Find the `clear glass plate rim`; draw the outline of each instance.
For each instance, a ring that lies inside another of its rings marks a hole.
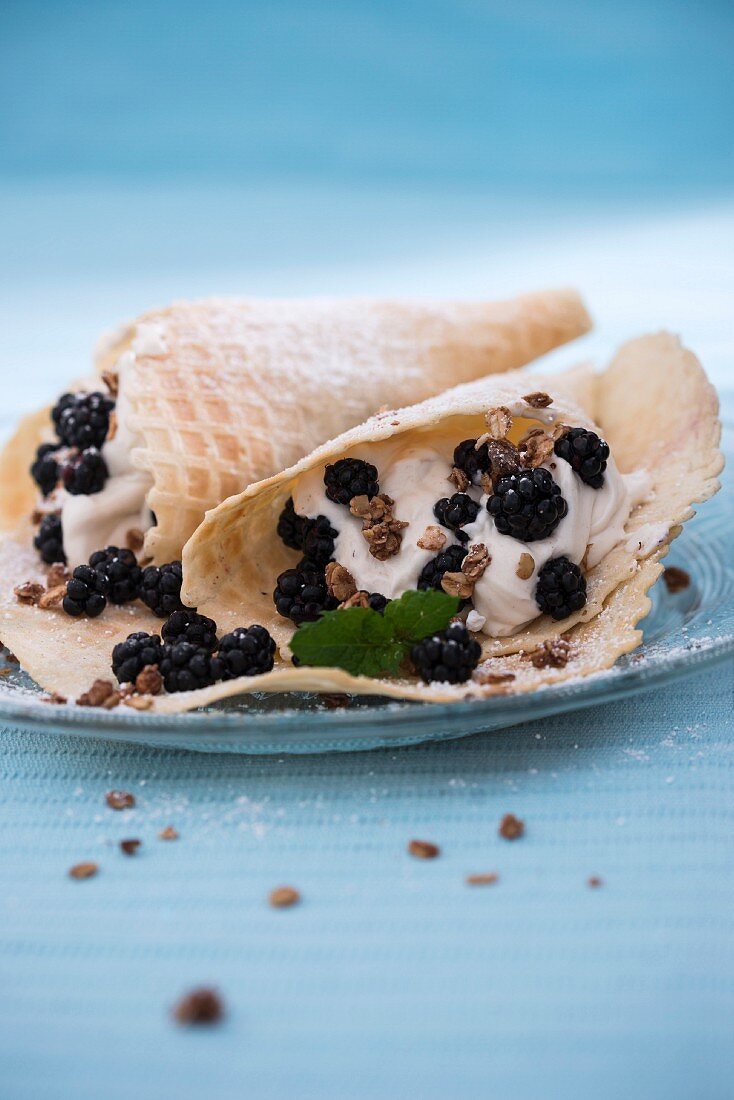
[[[572,706],[593,705],[629,695],[657,684],[676,672],[687,676],[703,666],[723,662],[734,650],[734,635],[727,634],[696,646],[693,642],[667,653],[656,653],[653,660],[638,664],[626,663],[588,677],[542,688],[531,693],[469,700],[455,703],[402,703],[388,698],[384,705],[352,710],[289,710],[249,712],[202,711],[176,715],[148,715],[137,712],[122,713],[55,707],[29,695],[0,694],[0,721],[31,730],[64,729],[70,732],[97,732],[101,736],[128,732],[138,737],[147,730],[157,735],[189,733],[237,734],[259,740],[275,733],[282,735],[297,731],[300,735],[317,730],[322,737],[349,729],[350,738],[369,731],[387,717],[396,736],[404,736],[403,727],[424,722],[433,726],[446,717],[454,726],[464,719],[477,729],[483,719],[505,719],[510,726],[514,717],[533,719],[536,714],[549,715]],[[721,417],[728,434],[734,431],[734,417]]]

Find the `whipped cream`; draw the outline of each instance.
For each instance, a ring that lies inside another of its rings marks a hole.
[[[141,443],[140,437],[130,428],[131,406],[126,392],[127,378],[126,366],[134,353],[128,352],[121,357],[117,366],[118,376],[118,392],[115,409],[117,427],[114,437],[103,444],[101,453],[108,467],[109,476],[102,491],[89,495],[73,495],[62,489],[58,491],[57,500],[60,507],[64,547],[70,569],[87,562],[93,552],[111,545],[125,546],[127,533],[135,527],[146,533],[152,524],[152,514],[146,503],[146,498],[153,482],[148,472],[134,469],[131,456],[133,449]],[[98,382],[89,384],[88,389],[93,390],[100,386]]]
[[[549,538],[527,543],[499,533],[486,509],[487,497],[478,486],[470,486],[467,493],[481,505],[476,521],[463,529],[469,537],[468,545],[484,543],[492,561],[475,585],[469,628],[497,637],[512,634],[540,615],[534,596],[539,571],[550,559],[565,556],[590,570],[625,537],[625,527],[632,508],[648,495],[651,481],[644,471],[622,476],[612,457],[608,460],[602,488],[595,490],[585,484],[566,461],[554,455],[543,465],[551,473],[568,504],[568,512]],[[437,526],[446,537],[444,549],[459,542],[451,531],[439,526],[432,509],[437,500],[456,491],[447,478],[456,441],[422,439],[407,442],[400,437],[351,450],[350,456],[372,462],[378,469],[381,493],[394,498],[394,517],[407,522],[399,554],[382,562],[373,557],[362,534],[362,522],[345,508],[326,499],[321,466],[300,477],[293,491],[295,512],[311,517],[326,515],[338,533],[333,558],[350,571],[358,588],[394,599],[409,589],[416,589],[421,570],[437,552],[416,545],[428,525]],[[517,575],[520,556],[529,553],[534,563],[531,575],[523,579]],[[528,415],[519,405],[511,410],[516,415]]]

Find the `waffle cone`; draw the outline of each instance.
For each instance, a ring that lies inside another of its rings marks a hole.
[[[319,444],[364,419],[381,406],[395,406],[422,399],[460,381],[515,368],[586,332],[591,322],[577,293],[563,290],[528,295],[506,302],[418,302],[394,300],[215,300],[178,304],[146,315],[115,334],[97,353],[98,371],[125,369],[132,408],[131,422],[143,442],[133,453],[133,464],[150,473],[153,486],[147,499],[158,520],[147,536],[144,554],[157,562],[174,560],[209,508],[248,485],[285,468]],[[38,414],[22,423],[5,456],[16,476],[4,479],[0,497],[0,525],[8,529],[32,510],[36,491],[26,471],[48,422],[46,414]]]

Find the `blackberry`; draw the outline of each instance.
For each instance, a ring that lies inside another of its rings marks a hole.
[[[40,445],[37,450],[35,459],[30,468],[31,475],[44,497],[48,496],[55,488],[60,476],[59,465],[54,455],[60,448],[60,444],[50,444],[46,443]]]
[[[494,479],[516,471],[520,467],[519,454],[516,447],[507,440],[489,440],[476,449],[476,439],[468,439],[461,442],[454,450],[454,466],[462,470],[473,484],[479,484],[482,474],[487,473]]]
[[[348,506],[353,497],[365,495],[371,498],[379,493],[378,474],[375,466],[363,460],[354,458],[345,458],[326,466],[324,477],[327,498],[336,503]]]
[[[280,515],[277,526],[277,533],[285,545],[290,548],[299,551],[303,551],[303,530],[306,518],[296,513],[292,496],[287,501]]]
[[[216,623],[212,619],[198,613],[191,609],[182,609],[173,612],[164,625],[161,632],[164,642],[171,644],[181,641],[187,641],[199,648],[212,652],[216,649],[218,644]]]
[[[126,640],[115,645],[112,652],[112,670],[120,683],[129,682],[133,683],[140,672],[148,665],[160,665],[163,654],[161,639],[158,635],[151,635],[146,632],[136,632],[129,635]]]
[[[367,593],[367,602],[370,609],[379,613],[383,613],[388,604],[391,602],[390,599],[379,593]]]
[[[531,542],[546,538],[553,532],[569,509],[559,487],[548,472],[543,467],[504,476],[499,479],[487,503],[487,510],[493,518],[498,532],[526,542]]]
[[[454,466],[463,471],[472,483],[478,484],[481,474],[490,472],[490,461],[486,443],[477,449],[476,445],[477,439],[466,439],[456,446],[454,451],[453,462]]]
[[[159,666],[159,670],[163,678],[165,689],[169,692],[189,691],[211,685],[219,678],[220,668],[219,662],[206,649],[200,648],[188,641],[184,640],[163,646],[163,655]]]
[[[109,583],[108,599],[112,604],[121,605],[132,601],[138,598],[142,573],[134,553],[129,549],[110,546],[103,550],[94,552],[89,559],[89,565],[106,577]]]
[[[467,553],[466,547],[453,545],[442,551],[427,562],[421,572],[418,582],[418,589],[441,589],[441,580],[446,572],[457,572],[461,570],[461,566]]]
[[[105,460],[97,449],[90,448],[70,458],[68,462],[62,467],[62,474],[64,486],[71,495],[90,495],[100,492],[104,487],[109,474]]]
[[[66,595],[63,600],[63,610],[72,617],[78,617],[84,615],[91,618],[97,617],[106,607],[109,588],[109,582],[105,574],[96,570],[88,565],[79,565],[73,571],[72,576],[67,585]]]
[[[84,450],[90,448],[101,448],[108,434],[110,414],[116,403],[100,392],[74,394],[64,394],[52,411],[52,416],[59,438],[68,446]]]
[[[339,532],[332,527],[328,518],[320,514],[316,519],[305,519],[303,529],[303,537],[302,548],[305,558],[324,567],[334,556],[335,541]]]
[[[273,594],[273,600],[278,614],[293,621],[297,625],[302,622],[316,620],[322,611],[335,609],[339,604],[328,592],[323,569],[305,558],[296,568],[286,570],[278,576]]]
[[[48,564],[61,563],[66,563],[67,559],[64,551],[61,519],[59,515],[53,514],[44,517],[40,525],[39,530],[33,541],[34,547],[39,551],[42,561]]]
[[[549,615],[555,620],[561,620],[584,607],[587,599],[585,578],[580,568],[566,557],[562,556],[548,561],[539,572],[535,595],[535,599],[541,612]]]
[[[455,493],[449,498],[440,498],[433,507],[434,515],[441,525],[455,532],[457,538],[463,543],[468,542],[468,535],[460,529],[464,526],[474,522],[481,507],[465,493]]]
[[[554,448],[556,455],[568,462],[584,483],[595,489],[601,488],[604,482],[604,473],[610,453],[609,445],[592,431],[580,427],[570,429],[557,440]]]
[[[241,676],[252,676],[267,672],[273,668],[276,645],[270,634],[263,626],[256,624],[249,627],[239,627],[224,636],[219,645],[218,657],[221,668],[221,678],[226,681]]]
[[[182,570],[182,561],[175,561],[161,566],[148,566],[143,570],[140,587],[140,598],[159,618],[166,618],[176,611],[185,609],[181,600]]]
[[[451,623],[445,630],[428,637],[414,645],[411,650],[411,659],[423,680],[427,682],[444,682],[455,684],[467,681],[476,667],[481,656],[481,645],[471,637],[464,623]]]

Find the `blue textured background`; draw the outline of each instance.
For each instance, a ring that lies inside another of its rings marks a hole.
[[[734,748],[734,664],[646,696],[454,744],[355,756],[253,760],[168,753],[1,731],[0,748],[0,1098],[180,1097],[446,1098],[457,1097],[729,1100],[734,1066]],[[734,384],[734,148],[732,144],[734,10],[728,0],[563,0],[294,3],[4,0],[0,7],[0,356],[4,425],[82,372],[97,331],[158,302],[195,294],[418,293],[498,295],[558,281],[583,287],[599,325],[577,354],[606,355],[619,340],[660,325],[680,331],[722,386]],[[181,1032],[167,1017],[175,997],[198,982],[218,984],[229,1006],[225,1024],[209,1033]],[[279,882],[293,882],[305,895],[298,910],[273,912],[263,898]],[[510,809],[527,819],[527,837],[512,845],[496,837],[497,820]],[[437,841],[444,854],[431,864],[410,860],[404,846],[413,835]],[[139,807],[123,815],[106,809],[103,793],[114,785],[134,790]],[[95,858],[103,872],[86,883],[65,878],[70,863]],[[468,889],[465,873],[499,871],[496,887]],[[143,838],[140,855],[128,860],[115,845],[124,835]],[[176,844],[155,839],[169,822],[182,832]],[[605,878],[602,890],[586,887],[591,873]]]

